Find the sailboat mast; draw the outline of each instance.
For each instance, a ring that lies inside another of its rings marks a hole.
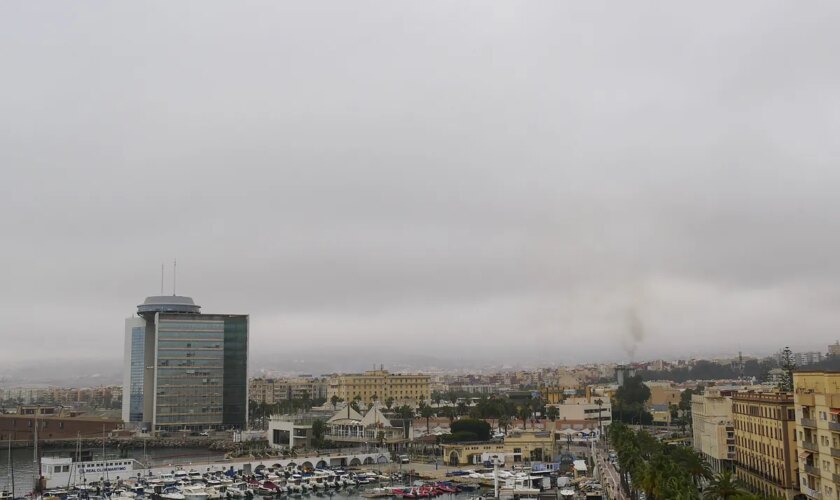
[[[38,414],[41,408],[36,407],[34,420],[35,428],[33,438],[34,438],[33,457],[33,491],[37,492],[39,487],[38,480],[40,477],[40,465],[38,457]]]
[[[105,463],[106,458],[105,451],[105,426],[103,423],[102,434],[102,458],[105,470],[105,474],[106,480],[109,479],[108,474],[108,467],[106,461]]]
[[[11,490],[12,495],[14,496],[13,479],[11,460],[11,437],[10,435],[7,441],[8,447],[8,455],[7,462],[8,470],[7,468],[8,476],[8,485]]]
[[[14,468],[13,465],[11,447],[11,436],[10,434],[8,444],[8,459],[9,475],[11,492],[14,497],[15,494]]]

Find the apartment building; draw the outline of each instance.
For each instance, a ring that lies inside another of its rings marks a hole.
[[[681,390],[673,385],[671,382],[645,382],[645,384],[650,390],[650,396],[647,402],[649,408],[655,405],[663,405],[667,407],[671,405],[677,405],[680,403],[681,395]]]
[[[294,377],[292,378],[254,378],[249,380],[249,396],[254,402],[269,404],[276,404],[291,400],[303,400],[307,399],[311,401],[327,399],[327,383],[324,379],[305,377]]]
[[[719,473],[725,470],[733,470],[736,452],[735,447],[735,436],[732,406],[732,391],[723,391],[713,388],[707,388],[703,394],[692,394],[691,405],[693,440],[693,446],[704,458],[714,471]]]
[[[819,371],[794,372],[794,393],[797,440],[799,447],[800,489],[808,498],[835,499],[840,498],[840,373]]]
[[[551,405],[557,407],[558,411],[557,421],[583,421],[586,427],[591,429],[600,433],[603,428],[604,433],[612,422],[612,408],[610,398],[604,397],[592,396],[590,393],[589,396],[579,397],[568,397],[562,403]]]
[[[791,500],[799,494],[799,468],[797,460],[796,427],[793,394],[780,392],[741,391],[732,395],[732,409],[735,431],[735,474],[752,491],[765,497],[776,497]]]
[[[335,396],[346,401],[351,401],[358,396],[364,404],[368,404],[374,400],[383,401],[393,397],[395,404],[417,404],[421,401],[431,402],[430,378],[428,375],[412,374],[393,374],[383,369],[356,374],[346,374],[336,376],[330,379],[327,392],[327,400]]]

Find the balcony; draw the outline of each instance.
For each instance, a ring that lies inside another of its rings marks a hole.
[[[834,422],[830,422],[829,421],[828,426],[831,431],[840,432],[840,423]]]
[[[820,475],[818,468],[812,465],[806,465],[808,464],[804,465],[804,471],[808,474],[819,477]]]
[[[816,428],[816,421],[813,419],[807,418],[803,418],[800,420],[800,424],[804,427]]]
[[[836,484],[840,483],[840,474],[835,473],[832,475],[832,479],[835,484]]]
[[[830,448],[830,453],[832,457],[840,458],[840,449],[831,447],[833,448]]]
[[[811,406],[811,407],[815,406],[815,396],[813,392],[809,393],[801,393],[795,394],[794,398],[796,404],[803,406]]]
[[[803,440],[800,444],[802,448],[813,452],[817,452],[819,451],[817,443]]]
[[[808,496],[809,498],[816,499],[820,499],[821,497],[820,492],[816,490],[812,489],[805,485],[801,485],[801,492]]]

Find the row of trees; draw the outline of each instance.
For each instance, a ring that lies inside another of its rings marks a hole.
[[[614,422],[609,428],[609,438],[612,445],[617,452],[622,486],[634,500],[640,498],[642,493],[649,500],[744,500],[757,500],[763,497],[750,494],[728,470],[714,475],[708,465],[694,449],[689,447],[666,445],[644,430],[634,431],[621,422]]]
[[[258,402],[253,400],[249,401],[249,422],[254,426],[264,428],[268,418],[272,415],[279,414],[294,413],[298,411],[304,411],[309,409],[313,406],[322,405],[327,400],[323,399],[312,399],[304,397],[305,398],[295,398],[271,404],[263,402]]]
[[[778,361],[772,357],[759,360],[750,359],[743,363],[743,368],[736,362],[726,364],[705,360],[699,360],[690,367],[679,367],[664,371],[642,371],[638,374],[645,380],[670,380],[679,383],[691,380],[709,380],[736,379],[742,376],[749,378],[754,377],[760,380],[766,380],[768,372],[772,369],[779,367]]]

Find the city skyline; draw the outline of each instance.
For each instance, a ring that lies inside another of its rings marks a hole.
[[[0,9],[0,55],[6,63],[0,101],[0,158],[5,176],[0,188],[3,278],[0,298],[5,333],[0,361],[6,368],[47,366],[56,374],[118,362],[122,354],[122,324],[142,297],[159,292],[160,263],[178,259],[178,293],[198,297],[207,309],[248,313],[255,366],[303,358],[356,366],[421,359],[552,360],[565,363],[707,356],[741,352],[770,353],[790,344],[800,350],[822,349],[840,337],[840,275],[836,188],[840,182],[835,56],[838,10],[769,2],[686,5],[587,5],[476,3],[395,5],[361,1],[312,5],[229,3],[59,4],[6,3]]]

